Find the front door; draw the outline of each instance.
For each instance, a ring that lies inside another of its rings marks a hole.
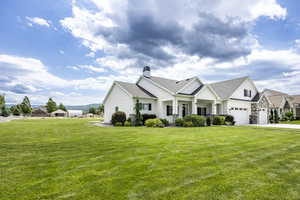
[[[186,104],[182,104],[182,117],[185,117],[187,113],[187,105]]]

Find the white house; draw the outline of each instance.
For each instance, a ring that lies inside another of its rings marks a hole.
[[[115,81],[109,90],[103,101],[105,109],[104,116],[104,122],[110,123],[111,117],[114,112],[119,111],[125,112],[127,116],[134,114],[134,107],[137,98],[142,104],[142,113],[156,114],[157,117],[166,119],[172,123],[176,118],[185,116],[190,114],[207,115],[220,115],[229,114],[234,116],[236,124],[241,124],[258,123],[263,124],[268,123],[268,112],[270,103],[263,93],[259,93],[254,83],[249,77],[245,77],[209,84],[203,83],[198,77],[194,77],[182,80],[173,80],[159,77],[151,76],[151,72],[150,67],[144,67],[142,76],[138,79],[136,83],[131,83]]]
[[[71,117],[82,117],[83,115],[83,111],[81,110],[68,110],[68,116]]]

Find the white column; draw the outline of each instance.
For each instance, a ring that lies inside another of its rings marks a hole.
[[[173,100],[172,108],[173,106],[173,115],[178,114],[178,102],[176,98]]]
[[[197,114],[197,100],[196,98],[193,102],[192,100],[192,114]]]
[[[214,116],[217,112],[216,111],[216,102],[215,101],[211,104],[212,106],[212,114],[214,114]]]

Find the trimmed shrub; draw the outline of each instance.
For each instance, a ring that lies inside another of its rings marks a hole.
[[[169,126],[169,121],[166,119],[160,119],[166,128],[166,126]]]
[[[194,127],[194,125],[192,121],[184,121],[183,123],[183,127]]]
[[[175,121],[175,125],[178,126],[182,127],[184,122],[182,118],[177,118]]]
[[[293,112],[286,112],[285,115],[286,118],[291,121],[294,119],[294,115]]]
[[[225,123],[225,117],[223,116],[214,116],[213,119],[213,125],[224,125]]]
[[[145,121],[147,121],[149,119],[155,119],[156,117],[156,115],[154,114],[142,114],[142,124],[145,125]]]
[[[126,119],[126,114],[124,112],[118,111],[116,112],[112,115],[111,123],[114,125],[119,122],[120,123],[123,125],[125,123]]]
[[[225,122],[230,122],[232,125],[234,121],[234,116],[230,115],[226,115],[225,118]]]
[[[124,125],[120,122],[117,122],[113,125],[116,126],[122,126]]]
[[[191,123],[192,121],[193,126],[197,127],[201,126],[205,126],[206,121],[205,117],[193,114],[191,115],[186,116],[182,119],[186,122],[190,121]]]
[[[164,125],[160,119],[154,118],[156,119],[150,119],[146,120],[145,125],[148,127],[164,127]]]
[[[207,126],[211,126],[211,117],[207,117],[206,120],[206,124]]]
[[[127,127],[131,126],[131,122],[129,121],[125,121],[124,126],[128,126]]]

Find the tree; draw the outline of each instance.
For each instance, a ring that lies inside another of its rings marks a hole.
[[[60,103],[58,107],[58,109],[60,109],[67,112],[67,110],[65,106],[61,103]]]
[[[99,113],[100,114],[104,113],[104,104],[100,104],[98,109]]]
[[[51,98],[50,97],[46,105],[47,111],[49,113],[51,113],[57,110],[57,105],[55,101]]]
[[[5,96],[4,95],[0,95],[0,114],[1,116],[5,108]]]
[[[15,105],[10,108],[11,113],[16,116],[17,116],[21,115],[22,111],[21,105],[19,104],[17,105]]]
[[[89,113],[96,114],[96,108],[94,107],[90,107],[89,109]]]
[[[23,101],[20,106],[21,106],[21,110],[24,115],[30,115],[32,111],[32,109],[29,98],[26,96],[25,96],[23,100]]]
[[[277,109],[275,109],[274,113],[275,123],[278,123],[279,121],[279,117]]]
[[[139,99],[136,100],[135,109],[135,125],[138,126],[142,125],[142,117],[140,111],[142,109],[141,102],[140,104]]]
[[[269,119],[272,124],[274,121],[274,113],[273,109],[272,110],[271,108],[270,115]]]

